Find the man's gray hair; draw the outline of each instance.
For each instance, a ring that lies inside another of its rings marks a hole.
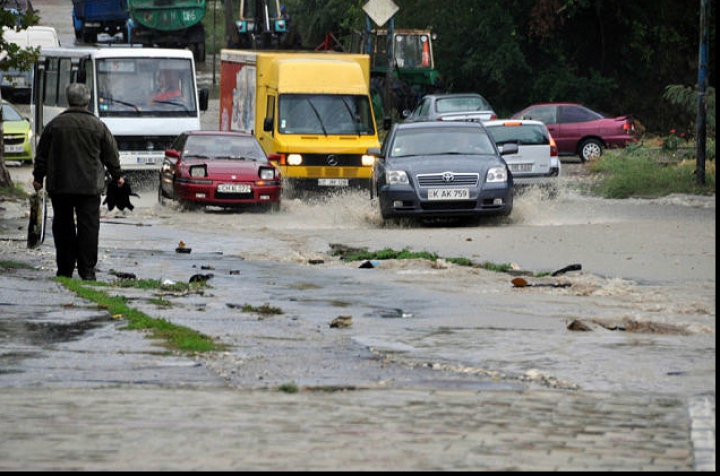
[[[89,104],[91,96],[89,90],[85,84],[79,83],[70,83],[66,88],[66,94],[69,106],[86,106]]]

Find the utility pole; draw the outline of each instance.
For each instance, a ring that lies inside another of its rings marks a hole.
[[[698,67],[698,93],[696,143],[696,185],[705,185],[706,134],[707,98],[706,94],[708,81],[708,56],[709,34],[708,20],[710,13],[710,0],[700,0],[700,33]]]

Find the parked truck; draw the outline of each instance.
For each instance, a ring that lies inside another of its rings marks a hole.
[[[126,0],[73,0],[72,18],[76,39],[80,42],[92,44],[97,42],[102,34],[107,36],[100,39],[108,42],[114,42],[123,43],[127,41],[127,23],[129,16]]]
[[[369,55],[326,52],[264,51],[222,49],[220,59],[220,108],[219,129],[251,132],[256,136],[271,160],[281,169],[285,193],[290,196],[301,196],[307,190],[323,191],[347,188],[369,188],[374,158],[365,154],[368,148],[380,146],[369,88],[370,74]]]
[[[206,33],[202,21],[206,13],[206,0],[127,0],[129,18],[128,43],[159,47],[188,49],[192,51],[196,62],[204,62],[206,57]]]

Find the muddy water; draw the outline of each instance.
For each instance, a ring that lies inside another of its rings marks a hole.
[[[169,252],[182,240],[197,253],[196,268],[203,263],[219,270],[215,297],[222,302],[266,302],[285,309],[292,318],[323,328],[336,315],[353,315],[355,324],[350,331],[353,342],[391,359],[412,364],[427,363],[456,372],[479,375],[498,374],[574,388],[682,393],[715,392],[715,199],[678,196],[655,200],[603,200],[585,196],[568,187],[553,201],[531,191],[519,197],[513,215],[506,220],[482,222],[479,226],[426,226],[410,223],[384,225],[374,203],[363,192],[340,194],[308,201],[286,200],[278,213],[230,212],[218,209],[188,212],[173,204],[160,206],[151,190],[144,194],[133,212],[106,216],[104,244]],[[380,261],[374,269],[359,269],[359,262],[345,262],[332,255],[332,243],[374,251],[386,248],[436,252],[440,257],[467,257],[478,263],[513,264],[517,269],[546,274],[570,264],[581,264],[582,269],[553,278],[525,276],[533,284],[570,283],[568,287],[534,286],[515,289],[508,274],[426,261]],[[242,298],[221,294],[222,278],[233,265],[243,270]],[[204,330],[228,333],[228,323],[215,323]],[[583,323],[590,331],[569,331],[573,323]],[[112,229],[123,232],[122,245],[118,244]],[[163,263],[165,271],[173,267],[172,259]],[[157,267],[142,272],[157,273]]]

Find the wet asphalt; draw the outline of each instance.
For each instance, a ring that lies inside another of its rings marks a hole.
[[[489,381],[468,386],[451,379],[424,378],[424,370],[405,369],[361,355],[355,361],[376,367],[377,377],[356,380],[348,376],[345,385],[299,385],[297,392],[282,391],[279,385],[245,386],[224,372],[216,359],[168,353],[141,332],[122,330],[125,323],[75,296],[53,280],[51,240],[36,250],[25,249],[25,218],[8,219],[6,211],[1,227],[0,260],[28,263],[28,268],[1,269],[0,278],[0,471],[175,470],[354,471],[715,471],[715,394],[685,396],[639,393],[565,390]],[[397,378],[407,372],[415,378]]]

